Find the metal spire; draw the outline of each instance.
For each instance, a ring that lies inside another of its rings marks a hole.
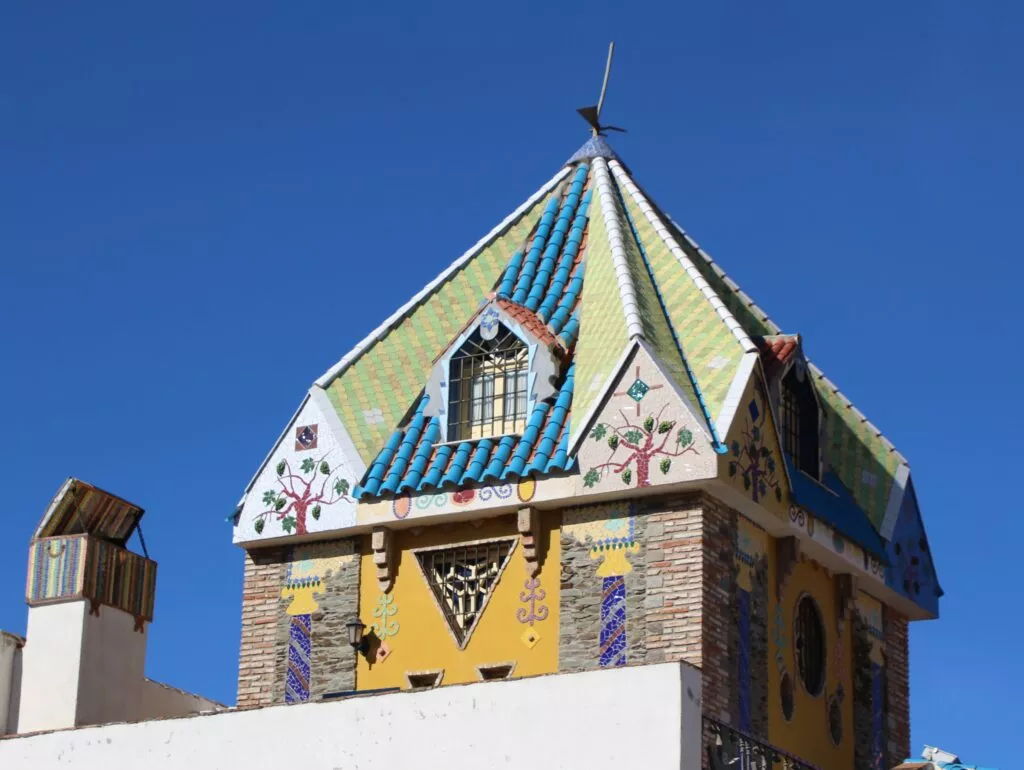
[[[614,50],[614,42],[610,42],[608,56],[599,98],[597,105],[580,108],[577,111],[591,127],[594,136],[604,136],[606,131],[612,131],[625,132],[625,129],[612,126],[601,126],[600,121],[600,114],[604,103],[610,76]]]

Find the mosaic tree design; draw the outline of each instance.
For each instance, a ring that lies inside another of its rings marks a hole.
[[[354,502],[348,494],[350,486],[348,481],[337,475],[337,469],[332,470],[324,454],[318,461],[308,457],[302,460],[296,473],[287,459],[280,460],[275,469],[279,488],[264,491],[262,499],[265,509],[254,517],[254,528],[258,534],[262,532],[268,519],[275,516],[286,533],[301,535],[307,533],[307,515],[319,520],[323,507],[342,501]]]
[[[620,420],[615,424],[601,422],[595,425],[588,437],[595,442],[606,442],[610,451],[607,461],[590,468],[582,479],[586,487],[593,487],[609,473],[618,475],[624,485],[629,486],[633,483],[635,470],[636,487],[650,486],[651,464],[655,463],[662,474],[667,474],[672,466],[672,459],[691,452],[697,454],[693,433],[687,428],[675,429],[676,421],[662,419],[666,406],[662,406],[656,416],[649,416],[641,420],[639,415],[632,422],[623,409],[619,411]]]
[[[758,403],[756,399],[750,399],[744,426],[740,434],[742,441],[734,439],[730,447],[732,458],[729,462],[728,471],[730,477],[741,476],[745,490],[750,491],[753,502],[757,502],[772,491],[777,501],[782,502],[782,487],[777,476],[777,463],[770,447],[766,444],[765,429],[766,412]]]

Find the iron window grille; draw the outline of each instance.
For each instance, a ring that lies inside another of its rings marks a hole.
[[[459,645],[464,647],[481,616],[514,547],[515,539],[502,539],[469,544],[456,547],[416,551],[418,562],[443,615]]]
[[[449,377],[449,440],[464,440],[517,433],[521,433],[526,425],[528,397],[528,350],[526,345],[508,329],[499,324],[496,336],[490,340],[485,340],[478,329],[451,359]]]
[[[809,373],[805,371],[803,377],[799,379],[795,367],[787,374],[782,383],[780,405],[780,418],[783,448],[798,469],[816,479],[820,478],[819,435],[819,411]]]

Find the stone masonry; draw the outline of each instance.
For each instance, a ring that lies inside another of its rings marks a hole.
[[[338,546],[354,550],[353,558],[339,566],[327,580],[324,592],[317,596],[319,608],[313,615],[312,648],[313,652],[310,696],[312,700],[318,700],[326,693],[355,690],[355,673],[356,655],[348,641],[348,633],[344,623],[359,613],[360,563],[357,544],[352,541],[338,541]]]
[[[858,612],[852,612],[852,652],[854,746],[854,770],[871,770],[875,767],[873,753],[872,716],[873,711],[872,692],[871,656],[872,644],[868,627]]]

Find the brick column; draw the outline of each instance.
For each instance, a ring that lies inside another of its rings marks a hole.
[[[895,766],[910,755],[909,654],[907,617],[886,606],[884,611],[886,702],[887,754],[885,767]]]
[[[275,647],[278,621],[280,616],[280,593],[285,575],[285,551],[280,549],[266,549],[245,554],[242,612],[242,628],[239,661],[237,704],[240,708],[269,705],[274,702],[274,687],[280,676],[277,663],[279,656]]]

